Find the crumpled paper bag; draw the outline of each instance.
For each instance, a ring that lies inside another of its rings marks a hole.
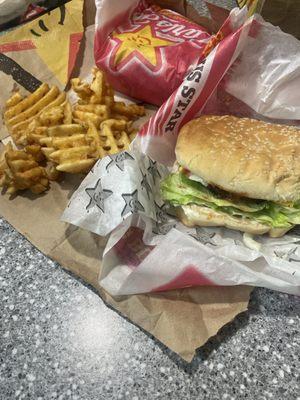
[[[223,326],[228,323],[238,314],[247,309],[251,287],[228,287],[220,288],[216,287],[190,288],[155,294],[151,294],[114,297],[110,296],[98,283],[98,277],[101,272],[101,263],[102,255],[107,239],[76,227],[71,227],[60,221],[60,217],[75,189],[81,182],[82,176],[67,175],[60,184],[53,182],[51,189],[43,195],[37,196],[30,193],[23,193],[11,200],[7,195],[0,196],[0,215],[4,218],[46,255],[59,262],[63,267],[93,286],[98,291],[105,302],[179,355],[187,361],[191,361],[197,348],[201,346]],[[87,26],[78,58],[76,62],[74,75],[85,77],[93,65],[93,41],[94,29],[90,24],[94,21],[93,1],[85,1],[86,8],[84,15]],[[28,66],[29,73],[37,60],[34,56]],[[1,91],[0,98],[1,106],[6,99]],[[51,84],[51,74],[46,81]],[[7,132],[3,132],[2,138],[7,137]],[[7,82],[13,87],[13,80]],[[0,153],[3,146],[0,141]]]
[[[224,325],[232,320],[238,314],[246,310],[251,290],[249,287],[226,287],[222,288],[214,287],[192,288],[171,291],[163,293],[113,297],[99,285],[98,279],[102,266],[102,255],[107,239],[82,229],[61,222],[60,217],[74,190],[80,183],[81,177],[70,175],[60,184],[53,182],[51,189],[43,196],[37,196],[27,193],[10,200],[8,196],[0,196],[0,214],[44,254],[57,261],[65,268],[95,288],[105,302],[126,317],[132,322],[156,338],[187,361],[191,361],[197,348],[201,346]]]
[[[42,82],[46,82],[50,84],[58,86],[62,91],[65,87],[74,67],[83,31],[82,16],[84,0],[73,0],[45,14],[32,21],[0,35],[0,65],[1,97],[0,112],[3,113],[2,107],[13,91],[17,89],[26,90],[32,92],[38,88]],[[6,133],[1,120],[0,121],[0,138],[5,137]]]

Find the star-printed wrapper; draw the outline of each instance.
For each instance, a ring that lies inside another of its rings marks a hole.
[[[299,294],[300,262],[300,231],[295,230],[281,239],[259,238],[260,250],[253,250],[244,245],[242,233],[220,228],[187,228],[172,216],[172,210],[162,201],[160,193],[160,182],[169,172],[167,168],[139,152],[130,151],[107,157],[97,163],[82,183],[71,199],[61,219],[101,235],[110,235],[103,257],[101,274],[99,278],[100,284],[111,294],[116,295],[168,290],[182,287],[200,285],[245,285],[262,286],[294,294]]]

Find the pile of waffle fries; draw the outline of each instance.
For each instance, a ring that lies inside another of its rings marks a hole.
[[[71,105],[65,92],[60,92],[57,87],[49,87],[45,82],[34,92],[26,97],[22,97],[17,91],[6,103],[3,119],[12,139],[14,146],[10,143],[6,146],[0,158],[0,185],[10,194],[14,194],[20,190],[30,189],[34,193],[41,193],[49,188],[49,181],[58,180],[62,172],[71,173],[87,173],[98,159],[128,149],[136,134],[136,130],[132,127],[133,121],[145,114],[144,107],[136,104],[128,104],[115,101],[113,88],[108,84],[102,71],[94,67],[92,83],[88,84],[79,78],[74,78],[71,82],[72,88],[78,97],[77,104]]]

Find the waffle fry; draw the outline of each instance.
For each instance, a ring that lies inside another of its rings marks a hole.
[[[30,189],[34,194],[39,194],[47,190],[49,185],[49,182],[46,171],[43,167],[39,166],[32,155],[27,153],[23,150],[14,150],[10,142],[6,147],[0,162],[0,187],[4,187],[9,194],[13,194],[20,190]]]
[[[80,100],[80,105],[91,104],[104,104],[111,108],[114,102],[114,93],[112,88],[107,82],[104,73],[96,68],[92,68],[93,79],[90,85],[84,82],[79,78],[75,78],[71,80],[72,89],[76,92]]]
[[[106,91],[107,87],[105,77],[103,73],[95,68],[92,70],[93,76],[93,80],[90,86],[90,88],[93,93],[90,99],[90,103],[95,104],[103,104],[105,95],[106,95]]]
[[[63,122],[64,116],[64,108],[59,106],[56,106],[42,111],[38,118],[39,123],[40,121],[41,126],[54,126],[60,124],[62,120]]]
[[[6,110],[4,113],[4,121],[16,145],[26,145],[27,133],[29,127],[35,119],[41,119],[40,124],[41,126],[49,124],[56,124],[66,117],[65,107],[61,106],[65,104],[66,94],[60,92],[58,88],[54,86],[51,88],[46,84],[42,84],[35,92],[24,98],[19,93],[15,93],[6,103]],[[70,118],[70,109],[69,111],[69,120]]]
[[[92,167],[96,160],[95,158],[90,158],[90,147],[87,145],[79,146],[71,148],[64,149],[64,148],[55,151],[50,155],[50,159],[59,165],[56,166],[56,170],[71,173],[83,173],[88,171]]]
[[[72,79],[71,84],[78,97],[78,102],[73,107],[69,102],[65,93],[61,93],[57,87],[50,87],[44,83],[35,92],[24,97],[19,93],[15,93],[5,104],[4,121],[15,144],[24,150],[14,150],[9,144],[0,160],[0,186],[4,186],[8,193],[14,193],[20,190],[29,189],[35,193],[40,193],[48,188],[49,181],[58,180],[63,172],[72,173],[87,173],[98,159],[128,149],[137,132],[132,125],[133,121],[145,114],[144,106],[114,101],[114,91],[107,81],[104,73],[94,67],[92,71],[93,76],[91,84],[87,83],[78,78]]]
[[[41,138],[39,142],[42,147],[41,149],[46,158],[56,164],[56,170],[72,173],[78,173],[88,171],[98,158],[102,158],[110,154],[114,154],[129,148],[131,140],[130,135],[133,134],[129,123],[124,120],[109,119],[101,123],[100,132],[93,123],[89,122],[87,131],[83,126],[74,124],[69,126],[51,127],[47,128],[47,135]]]
[[[100,116],[92,112],[88,112],[79,110],[75,110],[73,113],[74,119],[75,120],[81,123],[84,123],[88,125],[89,122],[93,123],[98,129],[100,125],[100,124],[108,118],[104,116]]]
[[[129,148],[130,142],[129,134],[125,131],[128,129],[127,121],[121,120],[110,119],[103,122],[100,127],[100,134],[101,144],[104,154],[102,157],[110,154],[114,154],[120,152]]]
[[[90,122],[98,128],[100,127],[100,123],[105,120],[110,118],[110,109],[106,105],[94,104],[87,104],[83,105],[75,105],[73,113],[74,122],[84,125],[87,129]]]
[[[105,119],[109,119],[109,116],[110,112],[109,107],[103,104],[88,104],[86,105],[76,105],[74,108],[75,111],[80,111],[84,112],[93,113]]]
[[[64,137],[50,137],[42,138],[40,141],[41,145],[56,149],[64,148],[68,149],[74,147],[84,145],[86,144],[86,135],[84,134],[75,134],[75,135]]]
[[[27,129],[29,124],[35,117],[36,116],[32,116],[27,119],[18,123],[10,128],[8,128],[10,132],[12,138],[17,145],[22,145],[26,144]],[[57,105],[61,104],[65,99],[65,93],[61,93],[54,101],[44,108],[50,108]]]
[[[26,133],[26,141],[27,145],[35,144],[39,144],[40,139],[46,136],[47,128],[48,127],[44,127],[37,125],[35,125],[35,126],[31,128],[29,127],[27,132]]]
[[[86,129],[82,126],[77,124],[67,124],[65,125],[59,125],[51,127],[37,127],[33,133],[28,133],[28,142],[32,144],[32,145],[36,145],[40,146],[42,154],[50,161],[50,154],[56,149],[52,145],[53,138],[60,137],[68,137],[73,135],[86,133]]]
[[[84,135],[77,134],[73,135],[73,131],[70,131],[70,134],[66,136],[62,134],[61,136],[57,137],[53,136],[53,131],[49,131],[49,129],[48,129],[45,136],[39,138],[39,143],[41,147],[41,150],[47,159],[50,160],[50,157],[53,152],[58,148],[54,146],[59,146],[60,142],[65,148],[74,146],[74,139],[76,142],[76,136],[84,138]],[[56,131],[55,129],[54,132]]]
[[[31,122],[32,126],[35,122],[36,126],[48,127],[51,126],[56,126],[64,124],[72,124],[72,109],[70,103],[66,101],[60,105],[45,109]],[[27,129],[30,130],[30,124]]]
[[[6,184],[6,180],[5,171],[6,171],[8,167],[5,158],[5,152],[8,146],[7,145],[5,150],[0,153],[0,187],[4,187]]]
[[[25,147],[25,151],[28,155],[29,153],[37,163],[40,163],[44,161],[45,159],[45,157],[42,151],[41,150],[41,146],[37,144],[30,144],[32,145],[28,145]]]
[[[83,82],[78,78],[72,79],[72,87],[79,97],[79,103],[74,107],[73,116],[75,121],[88,127],[89,122],[95,125],[98,130],[102,122],[108,119],[122,120],[131,121],[136,119],[141,116],[145,115],[145,110],[143,106],[132,104],[127,105],[123,102],[114,102],[114,92],[112,88],[106,80],[104,73],[96,68],[92,68],[93,78],[91,85]]]
[[[14,94],[11,99],[7,101],[6,105],[8,108],[6,112],[4,113],[4,117],[5,121],[9,121],[9,119],[21,113],[25,110],[28,109],[43,97],[49,90],[49,86],[45,83],[43,83],[37,90],[25,98],[20,101],[20,100],[15,103],[15,99],[20,99],[20,94],[18,93]]]
[[[96,68],[93,68],[92,72],[94,77],[90,87],[94,94],[91,96],[90,101],[93,104],[104,104],[109,107],[111,107],[114,103],[114,92],[112,88],[107,82],[104,73]]]
[[[66,103],[64,107],[64,113],[63,124],[72,124],[72,109],[71,105],[67,100]]]
[[[88,84],[84,82],[79,78],[74,78],[71,80],[71,84],[72,88],[74,91],[83,102],[88,102],[93,93]]]
[[[7,100],[5,104],[5,108],[7,109],[16,105],[17,104],[23,99],[19,92],[16,92],[11,98]]]
[[[48,160],[49,160],[56,165],[56,170],[72,173],[80,173],[87,172],[94,163],[95,163],[96,159],[93,155],[94,148],[92,149],[90,145],[91,140],[87,135],[87,131],[83,126],[74,124],[64,125],[47,128],[45,136],[40,138],[39,142],[41,146],[41,150]]]
[[[107,154],[103,148],[103,146],[100,135],[95,125],[91,123],[89,123],[88,133],[87,131],[88,142],[90,146],[91,152],[91,156],[92,156],[97,159],[102,158]]]
[[[51,163],[48,163],[45,169],[49,180],[52,181],[59,181],[62,176],[62,173],[56,169],[56,167],[54,163],[50,162]]]
[[[9,128],[16,125],[20,122],[26,121],[27,120],[31,117],[33,117],[37,114],[42,113],[47,105],[51,104],[53,100],[55,100],[58,95],[59,95],[59,91],[57,87],[52,87],[45,95],[45,96],[35,102],[33,105],[16,115],[15,115],[6,121],[7,127]],[[18,105],[22,103],[22,102],[13,107],[13,108],[18,107]],[[10,110],[6,111],[9,112]],[[4,116],[5,118],[5,113]]]
[[[52,127],[50,127],[46,130],[47,136],[54,137],[59,137],[70,136],[76,134],[85,133],[86,129],[82,126],[78,124],[65,124],[67,125],[63,125]]]
[[[140,106],[136,104],[131,104],[127,105],[123,102],[115,102],[112,107],[112,112],[118,115],[125,116],[132,120],[145,115],[145,110],[143,106]]]

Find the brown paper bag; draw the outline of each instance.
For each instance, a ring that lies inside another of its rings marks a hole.
[[[300,40],[300,0],[265,0],[261,13],[265,20],[271,23],[280,27],[283,31],[291,34]]]
[[[65,268],[95,287],[104,301],[156,338],[187,361],[191,361],[197,348],[201,346],[223,326],[230,321],[238,314],[247,309],[249,295],[252,289],[248,287],[209,287],[189,288],[156,294],[112,297],[99,286],[97,278],[101,267],[101,256],[106,240],[89,232],[66,224],[60,221],[60,217],[70,197],[84,176],[65,175],[64,180],[59,184],[55,182],[51,184],[51,189],[43,195],[36,196],[28,192],[22,193],[12,199],[5,195],[0,196],[0,215],[8,221],[40,250],[51,258],[57,261]],[[84,76],[93,63],[93,30],[90,26],[86,31],[83,42],[84,46],[79,50],[80,58],[74,70]],[[0,152],[3,146],[0,142]]]
[[[150,333],[168,347],[187,361],[191,361],[197,348],[201,346],[225,324],[229,322],[239,313],[247,309],[248,300],[251,287],[207,287],[182,289],[159,294],[126,296],[113,298],[98,285],[97,278],[101,264],[101,252],[105,245],[106,240],[91,233],[72,226],[68,226],[59,220],[69,198],[80,181],[80,177],[68,176],[61,184],[53,183],[51,188],[45,195],[36,196],[27,192],[16,197],[12,200],[6,195],[0,197],[0,214],[39,249],[51,258],[57,261],[65,268],[95,287],[105,301],[136,324]]]
[[[0,77],[1,83],[0,112],[3,112],[2,107],[6,99],[9,98],[12,91],[19,87],[22,93],[26,93],[25,89],[32,92],[37,89],[42,82],[46,82],[52,85],[56,85],[63,90],[66,85],[73,70],[79,48],[79,44],[83,34],[82,14],[83,8],[83,0],[74,0],[66,4],[38,17],[32,21],[15,28],[0,35]],[[0,120],[0,139],[5,136],[5,130]]]

